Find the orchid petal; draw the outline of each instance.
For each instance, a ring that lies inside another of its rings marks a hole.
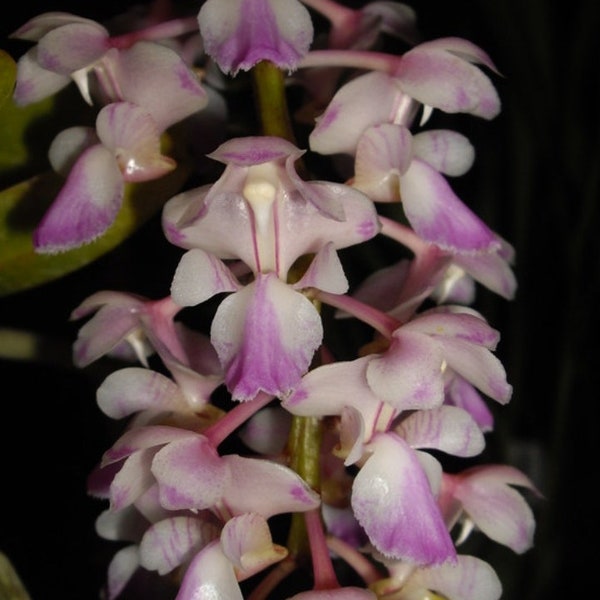
[[[499,600],[502,593],[502,588],[500,580],[490,565],[476,557],[460,554],[457,558],[458,564],[454,565],[449,564],[432,567],[424,567],[416,570],[410,578],[405,588],[432,590],[451,600]]]
[[[290,71],[295,69],[300,59],[307,53],[313,38],[313,29],[312,20],[307,9],[297,0],[209,0],[202,5],[198,17],[199,25],[206,52],[216,61],[222,71],[234,75],[240,70],[247,71],[257,63],[264,60],[270,61],[280,68]]]
[[[248,458],[235,455],[227,455],[222,458],[230,473],[227,486],[223,491],[223,501],[228,510],[235,515],[246,513],[256,513],[268,519],[273,515],[290,512],[304,512],[318,507],[320,503],[319,497],[298,474],[281,464],[261,459]],[[265,489],[269,489],[269,495],[264,494]]]
[[[431,166],[416,158],[402,178],[400,191],[405,214],[417,234],[426,241],[437,245],[443,249],[455,252],[490,251],[496,249],[499,245],[494,234],[454,193],[443,176]]]
[[[153,485],[154,479],[150,471],[152,460],[156,452],[156,447],[132,453],[123,463],[120,470],[116,474],[110,486],[111,510],[121,510],[131,504]]]
[[[354,481],[351,501],[354,512],[376,549],[386,556],[421,564],[436,564],[455,559],[455,550],[432,493],[427,479],[414,453],[402,439],[393,434],[379,434],[372,443],[373,453],[361,468]]]
[[[146,530],[148,526],[148,522],[140,513],[135,506],[127,506],[122,510],[116,511],[109,509],[105,510],[96,518],[95,525],[95,530],[97,534],[105,540],[137,542]]]
[[[71,249],[93,241],[105,232],[114,221],[121,205],[124,191],[124,184],[114,157],[109,150],[100,145],[95,145],[83,152],[71,171],[64,186],[44,216],[34,235],[34,245],[37,253],[52,254]]]
[[[338,255],[333,246],[330,242],[320,250],[312,261],[300,280],[292,286],[296,289],[301,289],[309,287],[313,287],[334,294],[344,294],[348,289],[348,282]]]
[[[70,23],[47,32],[39,41],[37,58],[40,65],[44,68],[64,75],[68,75],[83,68],[91,66],[101,58],[109,48],[108,43],[108,32],[104,27],[92,21]]]
[[[485,447],[485,440],[480,429],[469,413],[456,407],[448,406],[443,406],[434,409],[415,412],[406,417],[394,430],[412,447],[435,449],[452,455],[464,457],[474,456],[482,452]]]
[[[218,293],[236,291],[241,287],[239,283],[228,267],[220,260],[213,255],[200,249],[192,249],[185,253],[180,260],[174,275],[171,287],[171,294],[175,302],[181,306],[194,306],[207,300]]]
[[[175,600],[244,600],[236,578],[233,566],[223,552],[221,545],[218,541],[214,541],[201,550],[192,561],[188,567]]]
[[[382,400],[400,410],[435,408],[443,403],[443,384],[441,374],[443,358],[437,343],[427,336],[397,329],[390,347],[386,353],[372,360],[367,367],[367,380],[373,392]]]
[[[291,416],[289,412],[281,409],[278,405],[277,407],[268,407],[253,415],[245,424],[239,432],[239,437],[244,444],[254,452],[265,455],[279,455],[284,449],[287,443],[291,425]]]
[[[480,47],[468,40],[457,37],[444,37],[431,40],[423,43],[418,46],[422,49],[428,48],[433,49],[442,49],[453,54],[460,57],[464,60],[476,64],[482,64],[495,73],[499,74],[499,71],[488,54]]]
[[[260,390],[273,395],[286,395],[299,383],[301,376],[307,371],[314,352],[321,342],[323,333],[321,319],[313,304],[304,296],[293,290],[272,274],[259,274],[253,283],[224,299],[219,306],[211,325],[211,339],[226,372],[225,380],[234,398],[241,400],[253,399]]]
[[[413,48],[403,55],[396,73],[402,91],[424,104],[451,113],[463,112],[487,119],[495,118],[500,110],[500,99],[490,79],[477,67],[455,54],[448,51],[443,47],[424,43]]]
[[[219,537],[219,530],[215,524],[196,517],[185,516],[181,515],[166,519],[152,525],[146,532],[141,540],[139,550],[141,567],[151,570],[156,570],[160,576],[166,574],[193,557],[197,551]]]
[[[353,186],[367,194],[374,201],[391,202],[400,200],[400,184],[401,178],[408,168],[413,157],[412,142],[412,135],[406,127],[386,123],[370,127],[359,140],[356,152],[355,171]]]
[[[451,339],[440,336],[436,338],[439,343],[445,358],[449,366],[485,394],[501,404],[508,404],[512,395],[512,386],[506,381],[506,372],[500,360],[487,349],[459,339]]]
[[[231,519],[224,525],[221,536],[222,551],[233,564],[237,579],[241,581],[255,574],[286,557],[289,552],[286,548],[273,543],[268,524],[264,517],[253,513],[246,513]]]
[[[17,60],[17,76],[15,89],[13,95],[14,102],[18,106],[25,106],[39,101],[56,93],[71,83],[71,78],[67,75],[59,74],[41,67],[37,60],[37,48],[32,48]]]
[[[48,158],[53,170],[66,177],[76,162],[80,154],[90,147],[99,143],[99,139],[94,129],[90,127],[76,126],[61,131],[53,140],[48,151]]]
[[[207,439],[197,434],[192,437],[173,441],[157,452],[152,463],[152,472],[159,483],[160,501],[164,507],[171,510],[184,509],[200,509],[209,508],[217,504],[229,484],[231,475],[224,462]]]
[[[452,379],[446,390],[446,397],[445,402],[469,412],[483,432],[488,432],[493,430],[494,424],[494,418],[492,413],[483,399],[474,387],[461,376],[455,375]]]
[[[358,77],[341,87],[331,101],[324,113],[316,119],[316,125],[309,137],[309,145],[312,151],[322,154],[344,153],[353,154],[363,133],[371,126],[393,120],[396,98],[401,93],[393,78],[381,72],[373,72]],[[352,127],[348,127],[348,123],[352,123]]]
[[[513,489],[509,485],[524,487],[538,494],[532,482],[520,471],[512,467],[499,465],[479,467],[463,474],[455,492],[455,497],[462,502],[463,508],[479,529],[491,539],[508,547],[520,554],[532,547],[535,527],[535,520],[532,510],[520,493]]]
[[[107,578],[108,596],[108,600],[113,600],[119,596],[131,578],[139,567],[139,554],[137,545],[130,545],[119,550],[113,557],[109,565]]]
[[[70,13],[59,11],[50,11],[38,15],[29,20],[23,25],[13,32],[9,37],[19,39],[31,41],[37,41],[52,30],[62,26],[74,23],[85,23],[98,26],[94,21]]]
[[[136,105],[125,102],[116,102],[108,105],[101,109],[96,120],[96,129],[99,137],[104,146],[113,152],[124,181],[131,182],[137,182],[146,181],[158,178],[173,170],[177,164],[172,158],[162,155],[160,151],[160,133],[157,126],[150,113]]]
[[[475,150],[469,139],[458,132],[440,129],[421,132],[413,136],[413,151],[415,155],[429,164],[438,171],[450,176],[461,176],[471,168],[475,158]]]
[[[117,70],[123,99],[141,106],[151,114],[160,132],[208,106],[208,96],[199,79],[181,57],[172,49],[157,43],[141,41],[120,53]],[[168,94],[163,93],[166,89],[170,90]]]
[[[143,368],[132,367],[118,370],[107,376],[97,390],[97,401],[100,408],[106,415],[114,419],[120,419],[140,410],[146,410],[161,411],[166,410],[185,411],[188,407],[185,397],[179,388],[172,380],[160,373]]]

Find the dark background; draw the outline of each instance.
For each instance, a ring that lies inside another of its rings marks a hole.
[[[588,597],[594,586],[595,554],[591,528],[595,521],[596,448],[597,354],[599,280],[598,207],[600,159],[597,105],[600,12],[593,0],[561,4],[538,0],[456,0],[452,2],[414,0],[424,38],[463,36],[486,49],[504,76],[494,79],[503,102],[503,113],[491,123],[457,115],[455,128],[471,138],[477,150],[476,166],[453,187],[497,231],[516,246],[519,290],[513,303],[480,292],[478,308],[503,335],[498,351],[515,391],[510,405],[497,411],[497,429],[491,442],[496,456],[525,470],[542,490],[546,500],[533,503],[538,521],[535,547],[520,558],[503,549],[489,549],[489,561],[504,579],[506,600]],[[158,223],[153,220],[129,241],[90,266],[54,282],[0,300],[0,328],[20,328],[42,333],[48,349],[38,363],[0,360],[2,396],[0,549],[11,558],[34,599],[96,599],[113,546],[96,538],[93,521],[104,505],[85,496],[85,479],[103,451],[114,441],[115,427],[95,405],[94,392],[104,374],[101,365],[78,371],[70,366],[70,348],[78,326],[68,321],[69,311],[98,289],[124,289],[159,298],[168,292],[171,275],[180,253],[160,238]],[[3,15],[0,40],[33,15],[46,10],[62,10],[97,19],[119,13],[123,2],[68,2],[44,3],[23,1]],[[18,47],[8,41],[0,46],[10,51]]]

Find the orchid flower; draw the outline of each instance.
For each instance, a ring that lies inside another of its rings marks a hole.
[[[303,182],[293,165],[303,152],[283,139],[263,137],[229,140],[210,155],[228,166],[215,184],[180,194],[166,203],[163,214],[163,222],[167,237],[175,244],[189,249],[179,263],[171,288],[173,299],[182,306],[193,306],[221,292],[235,292],[221,302],[211,325],[211,339],[226,373],[226,383],[236,399],[249,400],[260,391],[276,395],[288,393],[300,380],[322,338],[321,318],[313,305],[300,291],[308,287],[343,293],[348,284],[335,250],[372,238],[378,231],[378,222],[372,203],[361,193],[346,185],[320,182]],[[244,286],[221,259],[242,261],[254,275],[254,280]],[[311,254],[315,256],[306,271],[291,286],[286,283],[291,268],[300,257]]]
[[[217,63],[222,71],[235,76],[240,69],[246,71],[261,61],[270,61],[283,70],[291,71],[295,70],[300,59],[307,53],[313,38],[313,27],[311,18],[305,7],[297,0],[207,0],[202,6],[198,15],[199,27],[206,51]]]

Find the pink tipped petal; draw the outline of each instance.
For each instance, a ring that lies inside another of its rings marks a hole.
[[[465,555],[457,556],[458,565],[441,565],[434,567],[425,567],[415,571],[404,588],[407,592],[411,589],[423,589],[432,590],[452,600],[499,600],[502,593],[501,583],[497,575],[490,565],[476,557]]]
[[[216,525],[200,518],[181,515],[173,517],[160,521],[149,528],[141,540],[139,550],[141,566],[147,569],[157,571],[159,575],[165,575],[180,565],[192,558],[197,551],[219,537],[219,531]]]
[[[173,49],[161,44],[143,41],[121,52],[118,63],[119,83],[123,99],[143,107],[151,114],[160,132],[207,106],[208,96],[199,79],[186,63]],[[163,93],[166,89],[170,93]]]
[[[95,145],[85,151],[74,165],[66,182],[34,233],[34,246],[37,253],[52,254],[69,250],[91,242],[104,233],[115,220],[122,202],[124,186],[120,171],[112,153],[101,145]]]
[[[492,251],[499,246],[494,234],[454,193],[444,177],[432,167],[423,161],[414,159],[401,181],[401,198],[407,218],[417,234],[426,241],[437,245],[443,249],[456,252]]]
[[[260,390],[273,395],[285,395],[298,385],[301,377],[308,369],[313,354],[321,342],[323,333],[321,319],[313,304],[303,295],[293,290],[271,273],[265,275],[259,274],[254,282],[223,300],[217,310],[211,326],[211,339],[226,372],[225,381],[234,398],[241,400],[253,399]]]
[[[407,170],[413,157],[412,142],[413,136],[406,127],[386,123],[369,128],[360,139],[356,150],[355,173],[353,186],[364,192],[374,201],[391,202],[400,200],[400,178]]]
[[[507,546],[517,553],[523,553],[532,547],[535,528],[535,520],[532,510],[521,494],[509,486],[514,485],[524,487],[537,493],[535,487],[528,478],[515,468],[499,466],[479,467],[462,477],[454,496],[461,501],[464,509],[476,526],[492,540]]]
[[[120,595],[131,578],[139,567],[139,554],[137,545],[130,545],[119,550],[113,557],[109,565],[107,577],[108,596],[108,600],[114,600]]]
[[[247,513],[231,519],[224,525],[221,536],[221,543],[223,552],[232,563],[234,567],[238,581],[242,581],[286,557],[288,553],[286,548],[273,543],[271,535],[267,521],[260,515],[253,513]]]
[[[450,406],[442,406],[435,409],[423,411],[416,411],[403,420],[395,430],[411,447],[425,448],[437,450],[457,456],[466,457],[475,456],[482,452],[485,447],[485,440],[480,429],[469,413],[459,408]]]
[[[214,541],[201,550],[192,561],[186,571],[175,600],[244,600],[232,564],[223,552],[221,545],[218,541]]]
[[[332,244],[327,244],[324,248],[319,251],[300,280],[292,286],[296,289],[300,289],[312,287],[335,294],[344,294],[348,289],[348,282],[344,273],[340,259]]]
[[[71,78],[67,75],[59,74],[40,67],[37,58],[37,48],[33,48],[18,59],[17,66],[17,79],[13,97],[14,101],[17,106],[25,106],[39,101],[56,93],[71,83]]]
[[[487,119],[495,118],[500,111],[500,101],[496,90],[489,78],[476,66],[460,57],[441,48],[422,43],[404,54],[396,72],[402,91],[424,104],[448,113],[464,112]]]
[[[90,25],[98,25],[93,21],[67,12],[55,11],[49,11],[36,16],[31,19],[12,33],[9,37],[19,39],[33,41],[37,41],[42,37],[52,30],[62,26],[74,23],[86,23]]]
[[[471,168],[475,158],[475,150],[469,139],[457,132],[448,130],[429,130],[415,135],[413,139],[413,150],[416,156],[420,158],[442,173],[451,176],[461,176]]]
[[[497,252],[471,256],[467,255],[456,255],[455,260],[456,264],[462,267],[472,277],[488,289],[498,294],[508,300],[514,299],[517,288],[517,282],[515,274],[511,267],[511,263],[501,256],[501,251]]]
[[[162,411],[167,410],[184,411],[187,407],[185,397],[174,382],[159,372],[137,367],[133,367],[118,370],[108,376],[97,390],[97,401],[100,408],[106,415],[114,419],[120,419],[142,410]]]
[[[492,431],[494,426],[494,418],[492,413],[483,399],[474,386],[458,375],[453,377],[449,385],[446,390],[446,398],[445,402],[469,412],[484,433]]]
[[[402,439],[393,434],[378,435],[372,444],[373,453],[361,468],[354,481],[351,501],[354,512],[376,549],[387,557],[428,565],[455,560],[455,550],[434,498],[427,479],[415,454]]]
[[[107,105],[99,112],[96,123],[97,133],[102,143],[109,149],[114,152],[116,160],[124,180],[130,182],[139,182],[158,178],[173,170],[176,165],[175,161],[169,157],[162,155],[160,149],[160,132],[149,112],[135,105],[125,102],[118,102]]]
[[[194,306],[207,300],[218,293],[235,291],[240,288],[240,284],[227,266],[215,256],[200,249],[192,249],[183,255],[176,269],[171,286],[171,294],[174,301],[181,306]]]
[[[445,37],[431,40],[422,44],[418,47],[423,48],[441,49],[454,54],[469,62],[477,64],[482,64],[495,73],[499,74],[498,70],[491,58],[484,50],[470,41],[459,37]]]
[[[340,88],[323,114],[317,118],[315,127],[309,137],[309,144],[312,151],[322,154],[347,153],[354,154],[360,138],[368,127],[393,120],[396,99],[401,93],[393,78],[381,72],[372,72],[354,79]],[[348,123],[352,123],[352,127],[348,127]]]
[[[501,404],[508,404],[512,395],[512,386],[507,382],[505,370],[500,360],[487,349],[458,339],[448,339],[440,337],[438,339],[446,360],[449,366],[485,394]]]
[[[223,461],[207,439],[199,435],[171,442],[165,446],[155,455],[152,465],[152,471],[159,484],[160,500],[162,505],[169,510],[186,509],[202,509],[212,507],[219,501],[230,481],[230,474]]]
[[[200,30],[206,51],[217,63],[222,71],[234,75],[240,70],[248,70],[260,61],[267,60],[281,68],[290,71],[295,69],[300,59],[307,53],[313,38],[313,29],[311,16],[305,7],[297,0],[209,0],[202,5],[198,17]]]
[[[386,353],[372,360],[367,367],[367,380],[373,392],[382,400],[400,410],[435,408],[443,403],[443,385],[441,373],[443,357],[436,342],[424,335],[401,330],[396,333],[391,345]]]
[[[223,492],[223,501],[228,511],[235,515],[252,512],[259,514],[265,518],[269,518],[274,515],[290,512],[304,512],[318,507],[320,503],[319,497],[306,483],[300,476],[290,469],[278,463],[257,459],[241,457],[236,455],[227,455],[222,460],[229,470],[230,476],[227,487]],[[268,489],[268,496],[263,492]]]
[[[68,75],[83,68],[91,66],[101,58],[109,48],[108,43],[108,33],[105,28],[94,22],[81,22],[67,24],[50,31],[39,40],[37,57],[40,65],[44,68],[64,75]]]

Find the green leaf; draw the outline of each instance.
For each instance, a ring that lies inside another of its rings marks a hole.
[[[127,185],[123,205],[114,224],[102,237],[87,245],[56,255],[36,254],[33,247],[32,234],[43,214],[58,192],[64,180],[52,172],[36,176],[0,192],[0,297],[37,286],[56,279],[85,266],[116,247],[159,211],[166,201],[181,189],[189,173],[185,166],[180,165],[170,174],[154,181]]]
[[[11,97],[14,87],[16,79],[16,64],[12,57],[3,50],[0,49],[0,107]]]

